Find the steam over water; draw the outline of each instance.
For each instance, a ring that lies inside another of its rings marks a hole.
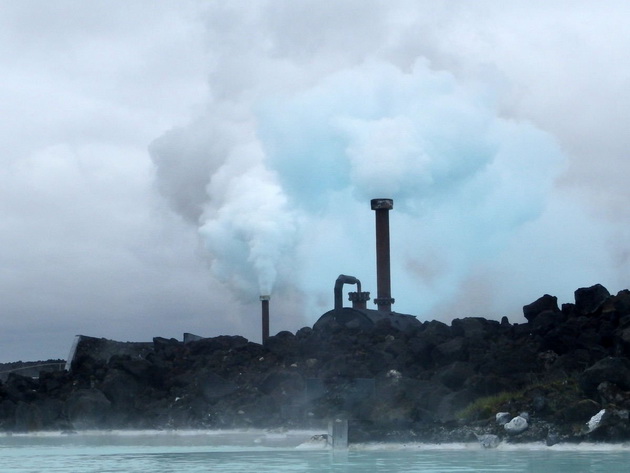
[[[495,449],[484,450],[477,444],[428,445],[407,444],[354,445],[347,451],[334,451],[315,445],[304,447],[313,432],[275,433],[252,431],[248,432],[98,432],[67,435],[57,434],[18,435],[0,437],[0,472],[130,472],[206,472],[210,471],[233,472],[317,472],[321,471],[344,472],[483,472],[506,473],[536,472],[573,473],[588,472],[592,473],[625,471],[630,460],[630,447],[626,445],[579,445],[547,447],[541,444],[515,445],[502,445]]]

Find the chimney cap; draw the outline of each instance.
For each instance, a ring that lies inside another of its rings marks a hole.
[[[393,209],[393,199],[379,198],[375,199],[371,199],[371,209],[374,210],[389,210]]]
[[[260,297],[260,301],[269,301],[270,299],[270,295],[261,295]]]

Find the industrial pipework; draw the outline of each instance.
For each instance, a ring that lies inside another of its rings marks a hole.
[[[389,221],[389,212],[393,207],[393,199],[371,199],[371,207],[375,212],[376,234],[376,255],[377,277],[377,298],[374,299],[374,303],[378,306],[378,311],[391,312],[391,306],[395,301],[391,296],[390,250]]]
[[[352,305],[354,309],[365,309],[366,303],[369,298],[370,293],[361,291],[361,281],[355,277],[341,274],[338,277],[335,283],[334,290],[334,309],[339,310],[343,308],[343,294],[342,292],[344,284],[357,284],[357,292],[349,292],[349,300],[353,303]]]
[[[270,295],[261,295],[260,298],[261,303],[262,319],[262,342],[264,343],[269,337],[269,307]]]

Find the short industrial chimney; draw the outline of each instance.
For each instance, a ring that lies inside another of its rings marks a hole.
[[[360,285],[359,290],[355,292],[348,292],[348,298],[352,303],[352,308],[362,310],[367,308],[367,302],[370,298],[370,292],[364,292],[360,291]]]
[[[262,315],[262,339],[263,345],[269,337],[269,307],[270,295],[262,295],[260,296]]]
[[[377,276],[377,298],[374,299],[374,303],[378,306],[378,310],[384,312],[391,312],[391,307],[395,300],[391,296],[390,254],[389,219],[389,212],[393,207],[393,199],[371,199],[371,208],[375,211],[376,231],[376,254]]]

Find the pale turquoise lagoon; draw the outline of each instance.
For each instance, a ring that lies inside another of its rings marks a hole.
[[[503,444],[495,449],[483,449],[478,443],[438,445],[414,444],[371,444],[353,445],[347,450],[330,450],[321,442],[308,441],[316,432],[217,431],[155,432],[119,432],[88,432],[71,434],[47,433],[24,435],[0,435],[0,472],[57,472],[61,473],[150,472],[154,473],[173,472],[254,472],[259,473],[274,472],[401,472],[446,473],[450,472],[493,473],[549,472],[558,473],[612,473],[628,471],[630,463],[630,445],[591,444],[546,446],[542,444],[513,445]]]

